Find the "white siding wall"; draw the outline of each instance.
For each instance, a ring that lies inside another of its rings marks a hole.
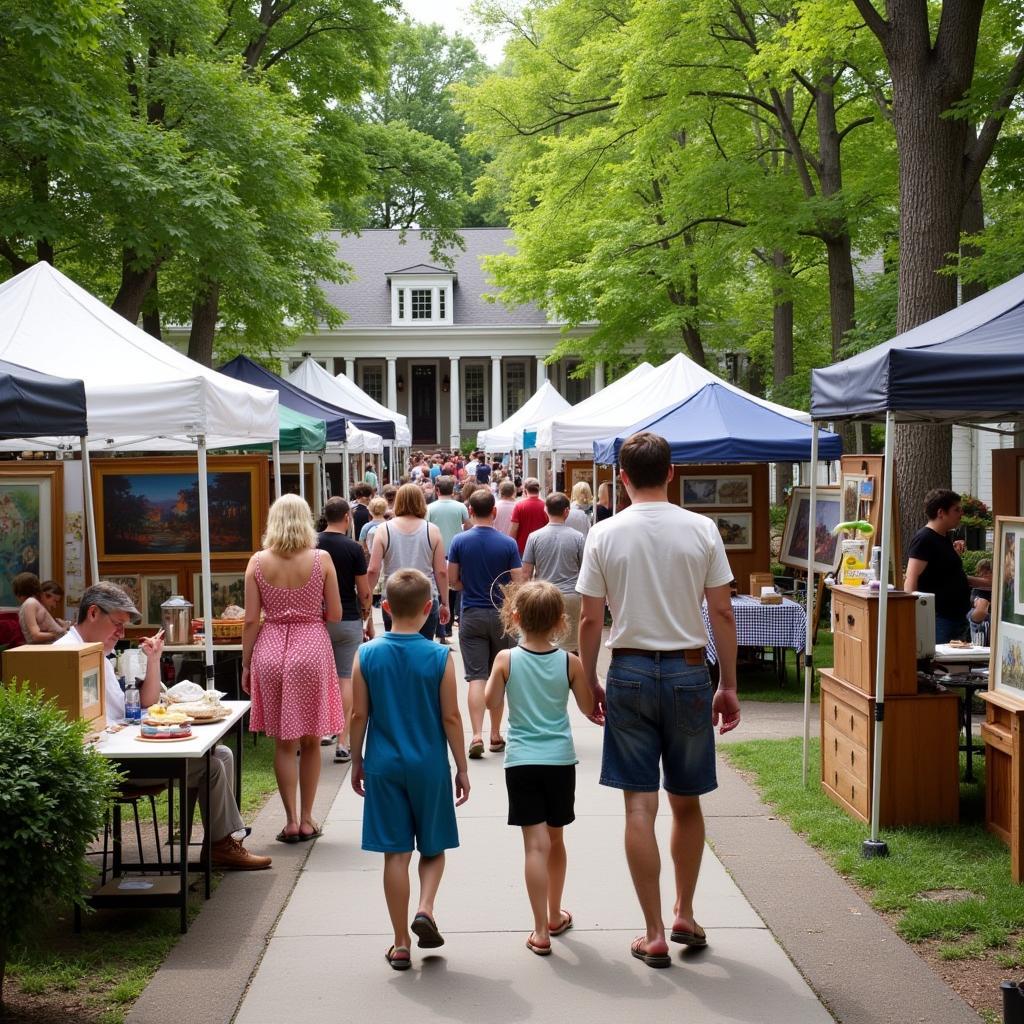
[[[992,498],[992,452],[996,449],[1013,447],[1013,434],[1001,434],[955,426],[953,430],[952,457],[952,488],[958,492],[973,494],[990,505]],[[1001,430],[1013,430],[1013,423],[993,424]]]

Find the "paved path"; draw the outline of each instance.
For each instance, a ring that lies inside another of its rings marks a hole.
[[[471,798],[459,813],[461,849],[451,852],[435,913],[447,945],[426,955],[414,948],[411,971],[391,972],[382,956],[392,940],[381,885],[382,856],[359,850],[361,801],[346,784],[340,789],[326,820],[325,836],[315,844],[236,1017],[237,1024],[304,1024],[340,1015],[349,1019],[507,1022],[550,1019],[589,1022],[684,1019],[705,1022],[787,1021],[791,1024],[827,1024],[831,1018],[713,853],[707,849],[697,897],[696,913],[710,935],[710,949],[685,956],[675,946],[673,968],[656,972],[629,956],[629,941],[643,929],[622,850],[622,797],[598,785],[600,731],[576,713],[573,726],[579,757],[576,822],[566,830],[570,867],[564,903],[575,914],[575,929],[553,942],[553,956],[536,958],[523,945],[532,923],[523,883],[521,832],[506,825],[507,805],[500,754],[471,763]],[[672,900],[671,865],[663,865],[663,900],[668,915]],[[667,840],[668,820],[663,818],[658,831]]]

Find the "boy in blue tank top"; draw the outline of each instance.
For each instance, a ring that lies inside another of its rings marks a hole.
[[[501,614],[506,633],[519,632],[519,647],[497,653],[485,692],[486,706],[491,710],[507,700],[509,715],[505,768],[509,805],[508,824],[522,827],[525,856],[525,880],[535,924],[525,946],[539,957],[551,954],[550,937],[560,935],[573,926],[572,914],[561,908],[567,862],[562,828],[574,820],[575,772],[576,758],[567,708],[570,690],[584,715],[592,714],[594,703],[579,657],[556,648],[551,642],[566,629],[564,602],[560,591],[549,582],[537,580],[507,588]]]
[[[410,968],[410,931],[417,936],[420,948],[435,948],[445,943],[434,921],[434,901],[445,869],[445,849],[459,847],[455,808],[468,800],[469,785],[461,715],[458,706],[454,667],[448,649],[419,634],[432,609],[431,584],[420,570],[402,569],[388,577],[383,604],[392,617],[392,631],[360,647],[353,666],[353,708],[351,724],[352,786],[365,799],[361,848],[384,853],[384,889],[395,938],[385,957],[395,971]],[[420,897],[416,915],[408,926],[410,861],[414,847],[419,850]],[[451,750],[456,766],[454,803],[447,747]]]

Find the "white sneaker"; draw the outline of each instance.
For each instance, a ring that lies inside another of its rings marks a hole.
[[[329,746],[335,742],[336,738],[336,734],[331,734],[322,736],[320,742],[321,746]]]

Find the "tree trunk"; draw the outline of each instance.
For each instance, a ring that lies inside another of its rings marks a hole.
[[[966,198],[963,210],[960,228],[964,236],[980,235],[985,228],[982,190],[980,178]],[[988,290],[986,284],[979,282],[961,282],[961,302],[966,302],[978,297]],[[960,251],[962,256],[978,255],[978,249],[965,237],[961,242]],[[976,138],[976,132],[972,130],[970,134],[971,138]]]
[[[143,330],[158,340],[162,340],[158,280],[154,275],[153,284],[144,304],[142,315],[142,322]]]
[[[772,254],[774,277],[772,290],[773,312],[773,382],[777,389],[794,374],[794,309],[791,289],[785,286],[782,278],[792,276],[792,266],[789,254],[776,249]],[[792,463],[775,463],[775,485],[776,501],[781,501],[782,496],[793,483]]]
[[[137,324],[146,298],[155,281],[159,262],[140,270],[133,268],[138,263],[136,253],[131,249],[124,249],[122,255],[122,275],[119,290],[110,306],[113,310],[133,324]]]
[[[220,282],[205,282],[197,292],[192,307],[192,322],[188,350],[188,357],[212,369],[213,347],[218,317]]]

